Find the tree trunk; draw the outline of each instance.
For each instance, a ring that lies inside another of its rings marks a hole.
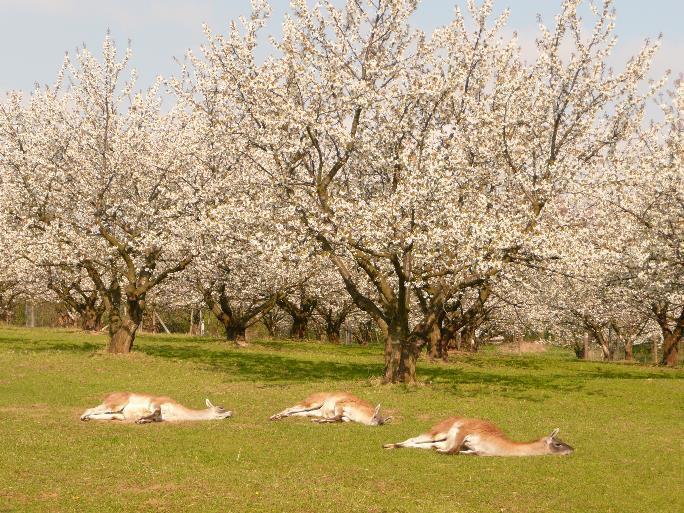
[[[103,312],[90,306],[86,306],[80,313],[80,321],[81,329],[87,331],[99,331]]]
[[[660,327],[663,341],[663,351],[661,363],[666,366],[675,367],[678,365],[678,355],[680,342],[684,335],[684,307],[675,319],[671,319],[668,314],[669,306],[666,302],[665,304],[655,305],[653,307],[657,322]],[[657,361],[657,356],[654,351],[654,361]]]
[[[440,326],[438,321],[433,323],[428,333],[428,356],[431,361],[433,361],[439,358],[444,358],[445,349],[441,341],[441,331]]]
[[[118,322],[114,321],[110,323],[110,339],[108,349],[108,353],[122,354],[129,353],[132,349],[138,327],[139,325],[127,319],[123,320],[119,319]]]
[[[398,381],[405,384],[416,384],[416,364],[419,350],[414,340],[405,340],[403,344],[401,344],[401,358],[399,368],[399,372]]]
[[[588,332],[585,332],[583,338],[582,342],[575,340],[573,346],[577,359],[589,360],[589,344],[590,336]]]
[[[474,333],[474,331],[471,326],[466,325],[463,329],[461,344],[462,348],[465,345],[464,351],[477,352],[477,348],[478,349]]]
[[[676,332],[663,333],[663,345],[662,364],[671,367],[676,367],[678,364],[678,357],[680,338]]]
[[[292,315],[293,320],[292,325],[290,332],[290,337],[298,339],[304,339],[306,335],[306,331],[308,323],[309,317],[310,316]]]
[[[448,361],[448,349],[449,339],[442,336],[443,332],[442,326],[443,319],[440,319],[439,321],[433,324],[432,329],[430,335],[433,340],[433,342],[437,349],[437,356],[441,358],[444,362]]]
[[[234,342],[239,346],[246,346],[246,325],[236,322],[225,325],[226,339]]]
[[[611,348],[609,342],[600,330],[601,329],[595,329],[593,332],[594,337],[599,345],[601,349],[604,360],[609,361],[613,360]]]
[[[326,337],[329,343],[339,344],[341,342],[340,337],[340,331],[344,325],[346,329],[345,337],[347,337],[349,332],[349,327],[346,321],[349,313],[349,307],[345,306],[336,311],[331,307],[328,308],[318,307],[317,310],[323,319],[324,323]]]
[[[326,337],[329,342],[335,344],[340,344],[340,338],[339,334],[340,328],[335,326],[326,325]]]
[[[267,330],[269,337],[274,338],[276,337],[276,323],[274,320],[272,323],[270,319],[262,319],[263,323]]]
[[[110,338],[108,352],[113,353],[129,353],[132,349],[135,339],[136,333],[142,322],[145,309],[145,296],[137,297],[131,294],[126,300],[126,310],[127,318],[122,319],[118,306],[121,303],[117,300],[112,304],[118,305],[110,310],[110,321],[109,330]]]
[[[239,311],[233,308],[228,297],[225,292],[225,285],[221,285],[219,299],[218,301],[214,300],[210,290],[204,290],[205,303],[207,304],[217,320],[223,325],[225,332],[226,340],[233,342],[240,347],[246,346],[246,327],[248,323],[248,319]]]
[[[237,346],[242,347],[246,346],[246,323],[240,318],[229,315],[222,311],[219,305],[215,304],[212,310],[216,318],[223,326],[225,331],[226,339],[228,341],[234,342]]]
[[[433,361],[439,358],[439,337],[434,337],[434,331],[431,329],[427,337],[427,353],[429,361]]]
[[[625,352],[625,360],[630,362],[633,361],[633,341],[631,337],[627,337],[624,342]]]
[[[384,383],[399,383],[412,384],[416,382],[416,363],[419,350],[415,340],[409,337],[407,320],[403,320],[390,325],[386,339],[385,346],[385,356]]]
[[[455,348],[456,344],[456,340],[455,335],[452,330],[447,327],[444,322],[440,330],[440,338],[439,343],[440,349],[440,353],[444,361],[448,361],[448,351],[450,347]]]
[[[290,338],[303,339],[306,335],[306,331],[309,321],[314,313],[318,302],[315,298],[308,297],[302,292],[300,298],[296,303],[283,296],[277,299],[276,304],[292,318],[292,325],[290,331]]]
[[[390,326],[385,340],[384,363],[385,364],[383,382],[386,383],[394,383],[398,382],[398,377],[399,365],[401,358],[402,334],[396,327]],[[404,340],[405,341],[406,334],[403,334]]]

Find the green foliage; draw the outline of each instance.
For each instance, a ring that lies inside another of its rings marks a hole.
[[[104,354],[104,336],[59,330],[3,328],[0,337],[0,511],[32,512],[213,511],[378,512],[605,512],[682,512],[684,399],[683,370],[576,361],[568,349],[528,355],[499,355],[494,352],[456,357],[451,364],[421,362],[417,373],[425,382],[417,387],[377,386],[382,367],[380,347],[335,346],[313,342],[263,341],[241,350],[220,341],[179,336],[141,336],[136,342],[137,352],[122,357]],[[577,449],[573,456],[510,459],[443,456],[429,451],[380,449],[383,442],[404,440],[451,414],[488,418],[497,423],[515,439],[526,440],[548,434],[554,427],[561,427],[560,437]],[[202,407],[205,397],[236,412],[232,420],[204,423],[137,425],[78,421],[79,414],[114,389],[166,394],[191,407]],[[299,418],[270,423],[268,416],[314,391],[348,390],[383,406],[385,412],[395,416],[393,424],[375,428],[356,425],[318,425]]]

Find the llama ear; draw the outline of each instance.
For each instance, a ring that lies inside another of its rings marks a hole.
[[[555,438],[558,434],[559,432],[559,428],[555,428],[549,436],[548,438],[551,440]]]
[[[213,408],[214,406],[207,397],[205,400],[207,408],[208,407],[209,408]]]
[[[377,404],[374,411],[374,416],[378,416],[381,408],[381,404]]]

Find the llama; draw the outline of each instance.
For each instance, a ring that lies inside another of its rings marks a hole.
[[[185,407],[169,397],[125,392],[115,392],[107,395],[102,403],[94,408],[87,409],[80,417],[81,421],[98,420],[108,420],[133,421],[139,424],[166,421],[172,422],[185,421],[212,420],[224,419],[232,416],[232,411],[227,411],[221,406],[215,406],[206,398],[206,409],[197,410]]]
[[[525,456],[548,455],[567,455],[575,452],[572,447],[556,438],[559,428],[555,429],[550,435],[530,442],[516,442],[509,439],[496,425],[484,420],[458,417],[452,417],[434,426],[430,431],[398,443],[384,444],[384,449],[407,448],[434,449],[438,452],[446,454],[467,454],[483,456]]]
[[[380,404],[374,407],[371,403],[345,392],[336,392],[334,393],[315,393],[293,406],[271,416],[269,420],[277,420],[291,416],[300,416],[313,417],[311,421],[321,423],[346,422],[355,422],[372,426],[382,425],[392,418],[390,417],[382,417],[380,413]]]

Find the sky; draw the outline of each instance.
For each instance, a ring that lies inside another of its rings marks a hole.
[[[188,48],[197,49],[203,42],[202,23],[208,23],[214,31],[224,32],[229,21],[250,12],[250,0],[0,0],[0,94],[13,89],[30,90],[35,83],[44,84],[54,82],[65,53],[83,45],[98,53],[105,34],[110,29],[113,40],[123,49],[130,42],[133,52],[132,62],[139,74],[139,87],[145,87],[151,84],[156,75],[170,76],[178,73],[178,65],[174,58],[182,58]],[[653,78],[657,78],[670,68],[675,76],[684,72],[684,31],[681,26],[684,15],[684,0],[614,0],[617,13],[616,30],[619,42],[611,63],[616,69],[640,48],[644,39],[663,35],[663,43],[654,65]],[[525,55],[533,55],[533,45],[537,31],[536,14],[551,22],[562,0],[494,0],[497,11],[507,8],[512,10],[507,29],[517,31]],[[466,0],[423,0],[412,22],[427,33],[450,20],[455,4],[463,5]],[[288,0],[271,0],[274,15],[267,32],[278,35],[281,19],[288,6]]]

